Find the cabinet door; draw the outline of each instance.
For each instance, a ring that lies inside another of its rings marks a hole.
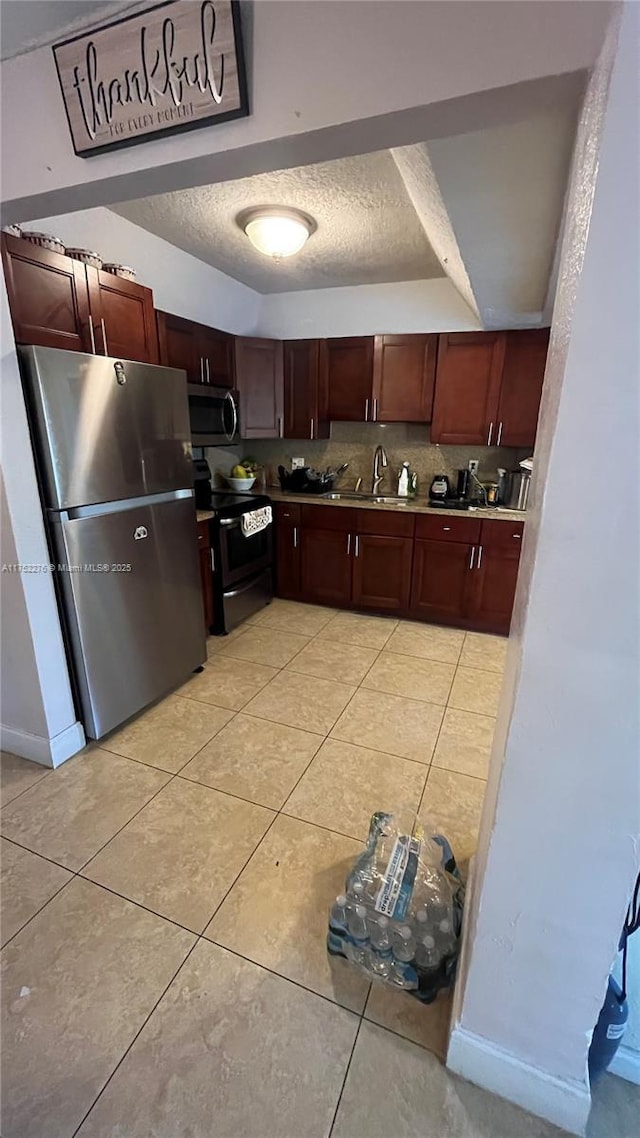
[[[233,347],[234,337],[227,333],[204,325],[198,325],[198,357],[202,357],[203,381],[210,385],[230,388],[234,388],[234,372]]]
[[[318,340],[295,340],[285,342],[283,346],[284,354],[284,438],[309,439],[326,438],[329,434],[329,425],[320,395],[319,372],[319,360],[320,346]]]
[[[348,605],[351,600],[352,553],[353,538],[351,534],[336,530],[308,529],[303,527],[301,535],[302,579],[302,593],[305,600],[312,602],[341,605]]]
[[[504,334],[489,332],[451,333],[440,335],[439,339],[431,433],[431,442],[456,445],[490,445],[496,441],[498,425],[498,405],[504,353]]]
[[[159,355],[160,363],[166,366],[178,368],[186,371],[188,383],[201,383],[203,379],[203,371],[197,343],[197,325],[186,319],[161,311],[156,311],[159,345]]]
[[[301,561],[299,511],[298,506],[292,509],[278,503],[275,507],[276,537],[276,595],[288,599],[299,599],[301,591]]]
[[[519,566],[520,547],[480,545],[475,567],[470,575],[472,582],[469,610],[470,623],[472,627],[489,632],[508,634],[510,626]]]
[[[240,432],[242,437],[248,439],[277,438],[282,436],[283,424],[282,342],[273,340],[252,338],[237,338],[235,342],[235,363],[236,381],[240,399]]]
[[[432,414],[438,335],[384,335],[375,337],[374,359],[373,420],[384,422],[430,422]]]
[[[139,362],[157,364],[159,360],[158,339],[152,290],[132,281],[126,280],[88,266],[86,270],[89,292],[89,303],[97,348],[102,353],[111,357],[119,357]]]
[[[468,604],[470,569],[473,546],[452,541],[417,540],[415,544],[410,605],[412,614],[423,619],[456,624],[463,623]]]
[[[350,337],[324,340],[321,347],[321,381],[326,392],[328,419],[332,421],[368,421],[372,418],[373,378],[373,337]]]
[[[2,234],[2,255],[9,303],[16,342],[83,352],[93,352],[91,336],[87,284],[84,265],[65,256],[38,247],[25,239]]]
[[[522,331],[512,331],[505,333],[505,352],[498,412],[497,443],[508,446],[534,448],[538,418],[549,340],[549,329],[533,329]]]
[[[353,603],[359,607],[385,611],[403,611],[408,608],[410,595],[413,542],[411,538],[370,535],[356,535],[354,542],[353,577]]]

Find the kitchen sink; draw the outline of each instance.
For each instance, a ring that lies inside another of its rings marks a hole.
[[[387,504],[408,505],[413,500],[408,498],[395,496],[386,496],[376,495],[354,492],[332,492],[334,491],[319,495],[325,500],[347,500],[360,501],[375,504]]]

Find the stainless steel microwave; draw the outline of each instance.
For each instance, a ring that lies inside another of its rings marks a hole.
[[[192,384],[187,385],[192,446],[212,446],[229,445],[239,440],[239,401],[237,391],[225,388]]]

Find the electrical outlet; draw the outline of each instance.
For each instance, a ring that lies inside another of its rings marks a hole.
[[[477,475],[478,471],[479,464],[479,460],[471,459],[468,462],[468,469],[472,474]]]
[[[293,457],[291,460],[291,469],[294,470],[305,467],[305,463],[304,457]]]

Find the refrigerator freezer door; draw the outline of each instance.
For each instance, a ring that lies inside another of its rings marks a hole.
[[[206,651],[195,514],[192,496],[69,520],[54,517],[52,527],[58,564],[66,567],[58,571],[84,726],[87,736],[97,739],[186,679],[206,659]]]
[[[192,485],[190,427],[185,373],[174,369],[49,348],[29,346],[18,349],[33,429],[38,437],[39,465],[46,507],[55,510],[152,494]]]

